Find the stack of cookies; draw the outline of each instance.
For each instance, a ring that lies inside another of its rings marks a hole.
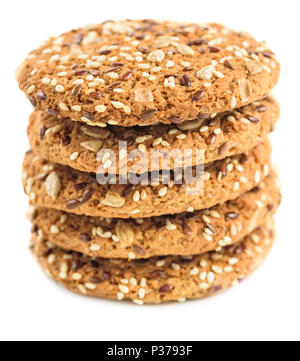
[[[279,105],[269,94],[277,82],[280,70],[279,64],[264,42],[258,42],[247,33],[234,31],[218,24],[175,23],[170,21],[106,21],[71,31],[46,41],[40,48],[30,53],[17,71],[17,82],[35,108],[29,119],[28,134],[31,150],[26,153],[23,166],[23,185],[30,199],[29,217],[32,223],[31,248],[37,259],[48,275],[71,290],[87,295],[121,300],[129,299],[138,304],[180,301],[212,295],[238,283],[261,263],[272,245],[274,236],[272,217],[281,201],[278,181],[270,162],[271,149],[268,137],[279,117]],[[188,163],[181,161],[184,153],[189,153]],[[197,183],[197,193],[190,183],[191,178]],[[190,177],[182,176],[186,171]]]

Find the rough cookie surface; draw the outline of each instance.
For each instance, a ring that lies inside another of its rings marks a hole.
[[[103,126],[107,124],[126,126],[147,125],[159,122],[167,124],[177,123],[196,118],[205,114],[212,114],[230,110],[260,99],[272,89],[277,82],[280,70],[279,64],[264,42],[258,42],[248,34],[231,30],[219,24],[208,24],[202,25],[190,23],[181,24],[167,21],[160,22],[151,20],[135,21],[107,21],[100,24],[77,29],[48,40],[39,48],[31,52],[17,70],[16,75],[19,85],[36,108],[63,117],[69,117],[88,124]]]
[[[160,181],[146,185],[140,183],[136,185],[130,184],[109,184],[99,185],[93,174],[80,172],[68,167],[48,162],[38,157],[32,151],[26,154],[23,165],[23,183],[25,191],[33,204],[40,207],[53,208],[72,213],[115,218],[140,218],[170,214],[182,213],[211,207],[217,204],[233,199],[255,187],[263,178],[269,174],[271,146],[268,141],[262,143],[247,153],[227,158],[206,165],[204,172],[201,176],[201,185],[197,194],[193,193],[194,188],[188,184],[176,184],[172,181],[165,185]]]
[[[201,298],[215,294],[237,284],[249,274],[263,261],[273,242],[274,236],[272,221],[256,229],[239,243],[224,248],[218,252],[209,252],[195,256],[180,256],[152,257],[148,259],[130,261],[118,259],[92,258],[76,252],[66,251],[54,245],[50,242],[38,240],[37,236],[33,233],[31,247],[39,262],[47,274],[56,281],[73,291],[92,296],[119,300],[128,299],[138,304],[149,303],[158,303],[170,301],[183,301],[194,298]]]
[[[276,178],[273,173],[252,190],[233,200],[206,210],[172,216],[164,216],[142,219],[126,220],[97,217],[80,216],[51,209],[30,207],[29,215],[34,228],[33,229],[40,239],[46,239],[55,245],[64,249],[75,251],[94,257],[135,259],[136,258],[148,258],[154,256],[179,255],[190,255],[199,254],[220,248],[237,242],[263,223],[275,213],[279,205],[281,197]]]
[[[163,169],[175,169],[177,157],[151,158],[154,150],[164,155],[178,149],[183,155],[185,150],[196,149],[205,150],[199,161],[206,163],[227,157],[232,155],[246,152],[261,142],[272,131],[279,116],[279,105],[273,98],[267,97],[262,100],[224,114],[220,114],[212,119],[199,119],[195,121],[186,122],[180,125],[156,125],[152,126],[127,128],[115,126],[109,126],[105,128],[92,127],[69,119],[60,119],[43,112],[35,111],[30,117],[27,133],[31,147],[36,154],[47,160],[66,165],[85,172],[110,173],[125,173],[129,170],[135,169],[139,173]],[[127,154],[118,147],[121,141],[127,141]],[[192,166],[197,163],[196,154],[194,150],[189,160]],[[137,152],[137,158],[128,156],[132,151]],[[116,157],[108,157],[107,149],[111,151]],[[140,155],[147,157],[148,163],[143,161]]]

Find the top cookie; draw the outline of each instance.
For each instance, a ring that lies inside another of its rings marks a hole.
[[[47,41],[38,49],[30,53],[18,69],[16,74],[20,87],[27,95],[35,107],[61,117],[67,117],[93,125],[104,127],[108,124],[121,126],[148,125],[156,123],[177,123],[203,116],[230,110],[260,99],[273,88],[278,79],[280,68],[273,54],[264,42],[260,43],[244,32],[236,32],[218,24],[208,24],[202,25],[190,23],[183,24],[166,21],[161,22],[149,20],[135,21],[110,21],[70,31]]]

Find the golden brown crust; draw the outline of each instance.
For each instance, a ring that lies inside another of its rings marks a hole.
[[[144,127],[125,128],[114,126],[109,126],[105,128],[97,128],[67,119],[60,119],[43,112],[35,111],[30,117],[27,133],[31,147],[36,154],[49,161],[67,165],[75,169],[87,172],[112,173],[122,173],[135,168],[137,172],[141,173],[163,169],[174,169],[175,165],[173,156],[169,161],[166,157],[162,163],[162,158],[157,159],[152,156],[154,151],[163,153],[178,150],[183,154],[185,150],[193,149],[193,157],[189,160],[191,165],[196,165],[196,154],[195,149],[203,150],[204,154],[199,161],[207,163],[233,155],[246,152],[261,142],[272,131],[279,116],[279,105],[273,98],[267,98],[225,114],[219,114],[215,118],[184,123],[177,126],[159,125]],[[127,156],[127,161],[119,161],[125,157],[118,147],[121,141],[127,141],[127,153],[134,151],[142,154],[143,158],[137,157],[133,158]],[[105,157],[108,148],[116,157],[115,163],[113,157],[109,158]],[[148,163],[144,161],[144,157],[148,158]]]
[[[50,163],[38,157],[32,151],[26,154],[23,165],[23,183],[25,191],[30,197],[32,203],[37,206],[57,209],[78,214],[116,218],[142,218],[167,214],[173,214],[202,209],[233,199],[255,187],[269,172],[271,147],[268,141],[260,144],[246,154],[235,156],[206,165],[200,186],[195,193],[188,191],[195,189],[187,184],[152,185],[144,185],[140,183],[135,186],[131,185],[111,184],[99,185],[94,176],[74,170],[66,166]]]
[[[38,109],[63,117],[69,117],[87,123],[103,126],[112,122],[122,126],[149,125],[157,122],[169,124],[197,118],[201,114],[213,114],[236,108],[260,99],[272,89],[277,82],[280,70],[279,64],[264,42],[258,42],[247,34],[230,30],[219,24],[180,24],[172,22],[137,21],[108,21],[101,24],[70,31],[47,41],[38,49],[30,53],[25,61],[19,68],[16,75],[21,89]]]
[[[43,208],[37,209],[30,207],[30,219],[36,232],[42,237],[59,247],[68,250],[76,251],[93,257],[116,258],[148,258],[154,256],[177,255],[191,255],[204,253],[239,241],[256,228],[264,223],[266,219],[275,213],[280,202],[280,192],[275,174],[267,177],[254,189],[233,200],[206,210],[172,216],[164,216],[135,220],[105,219],[101,217],[94,217],[80,216],[51,209]]]
[[[48,242],[39,240],[36,235],[32,235],[32,249],[39,262],[49,276],[69,289],[76,292],[97,297],[115,299],[129,299],[138,304],[147,303],[160,303],[170,301],[183,301],[187,299],[198,298],[209,296],[237,284],[255,269],[265,257],[273,243],[274,235],[272,221],[257,229],[243,239],[240,243],[224,248],[219,252],[209,252],[198,256],[184,257],[178,256],[154,257],[144,260],[136,260],[130,261],[119,259],[92,258],[76,252],[66,251]]]

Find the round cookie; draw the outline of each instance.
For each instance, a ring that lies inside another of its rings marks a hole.
[[[148,259],[130,261],[119,259],[92,258],[76,252],[66,251],[46,241],[38,242],[34,234],[31,247],[39,262],[47,274],[56,281],[73,291],[92,296],[119,300],[129,299],[138,304],[149,303],[160,303],[170,301],[185,301],[186,299],[201,298],[215,294],[237,284],[249,274],[263,261],[273,242],[274,235],[272,221],[262,227],[258,228],[239,243],[224,248],[219,252],[214,251],[195,256],[180,256],[152,257]]]
[[[48,162],[38,157],[32,151],[26,154],[23,165],[23,183],[25,191],[29,196],[32,203],[37,206],[57,209],[78,214],[116,218],[141,218],[192,211],[211,207],[217,204],[233,199],[255,187],[269,172],[271,147],[269,141],[260,144],[247,153],[227,158],[206,165],[203,173],[198,176],[196,187],[190,185],[187,175],[177,184],[177,177],[174,182],[165,177],[163,179],[168,185],[158,180],[149,184],[141,183],[135,185],[131,183],[121,184],[104,184],[100,185],[93,174],[80,172],[68,167]]]
[[[191,255],[204,253],[239,241],[265,222],[266,218],[272,216],[278,208],[281,197],[276,178],[273,173],[251,191],[244,194],[236,199],[203,211],[197,211],[191,214],[184,213],[172,217],[164,216],[134,220],[106,219],[99,217],[80,216],[51,209],[30,207],[29,211],[30,219],[33,225],[33,229],[40,239],[46,239],[55,245],[64,249],[75,251],[94,257],[135,259],[136,258],[148,258],[154,256],[177,255]]]
[[[124,173],[134,169],[139,173],[163,169],[175,169],[178,157],[153,157],[153,151],[162,154],[178,150],[183,154],[185,150],[203,149],[204,153],[198,161],[206,163],[237,154],[245,153],[263,140],[274,127],[279,115],[279,105],[273,98],[267,97],[266,98],[230,112],[219,114],[214,118],[186,122],[180,125],[158,125],[143,127],[124,128],[110,125],[106,128],[97,128],[67,119],[60,119],[43,112],[35,111],[30,117],[27,131],[30,144],[35,153],[45,159],[54,162],[67,165],[73,168],[86,172],[109,173]],[[125,160],[126,154],[118,148],[121,141],[127,141],[127,160]],[[196,153],[194,150],[189,161],[191,166],[196,164]],[[115,155],[116,159],[107,157],[107,148]],[[139,157],[128,157],[134,152],[138,152]],[[147,157],[148,162],[144,162],[144,157]]]
[[[126,126],[147,125],[159,122],[167,124],[178,123],[208,114],[218,113],[242,106],[260,99],[272,89],[277,82],[280,70],[279,64],[265,43],[256,41],[248,34],[231,30],[219,24],[200,24],[149,20],[135,21],[107,21],[100,24],[77,29],[48,40],[39,48],[31,52],[17,70],[16,75],[19,85],[36,108],[61,117],[68,117],[86,123],[101,126],[108,124]]]

